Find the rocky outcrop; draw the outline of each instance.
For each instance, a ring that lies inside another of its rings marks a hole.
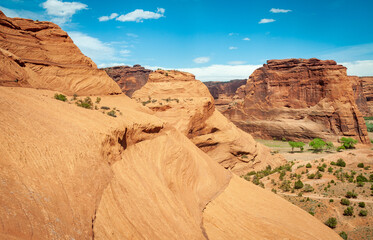
[[[350,81],[352,85],[353,90],[356,104],[363,116],[370,116],[373,114],[372,113],[367,100],[368,99],[366,95],[366,94],[370,95],[366,92],[364,92],[364,79],[356,76],[349,76]]]
[[[336,142],[342,136],[347,136],[355,138],[363,143],[369,143],[366,127],[361,113],[356,104],[352,84],[346,73],[346,68],[331,60],[305,59],[287,59],[283,60],[270,60],[251,75],[245,86],[238,89],[238,93],[243,97],[233,104],[223,113],[241,128],[255,136],[264,138],[308,139],[319,137]]]
[[[56,90],[69,95],[77,94],[82,95],[107,94],[116,94],[121,93],[120,89],[107,75],[105,71],[97,69],[96,64],[89,57],[84,56],[68,35],[58,26],[49,22],[41,22],[18,18],[8,18],[0,10],[0,58],[2,63],[0,69],[0,86],[30,86],[37,88]]]
[[[146,69],[140,65],[134,65],[133,67],[125,66],[118,66],[105,68],[102,70],[105,70],[110,77],[118,84],[121,89],[123,93],[130,97],[132,96],[133,92],[141,88],[148,81],[149,75],[152,71],[153,70]]]
[[[362,80],[362,85],[364,97],[366,98],[367,104],[369,111],[366,115],[367,116],[373,116],[373,77],[360,77],[361,82]]]
[[[219,112],[215,109],[214,100],[206,86],[201,82],[195,79],[194,75],[184,72],[158,70],[150,74],[148,82],[141,89],[136,91],[132,97],[154,111],[156,116],[169,122],[190,139],[201,149],[226,168],[230,169],[236,174],[241,175],[255,169],[262,169],[268,165],[277,166],[285,161],[281,156],[277,155],[272,156],[268,148],[258,143],[248,134],[239,129]]]

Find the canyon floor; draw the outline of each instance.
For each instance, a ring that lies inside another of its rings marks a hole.
[[[307,144],[303,152],[297,151],[291,152],[291,148],[287,141],[255,139],[270,148],[273,153],[280,153],[288,160],[287,164],[279,168],[273,169],[268,168],[264,171],[252,172],[242,177],[268,190],[273,192],[306,211],[317,218],[324,223],[330,218],[336,218],[337,225],[333,228],[338,234],[345,232],[349,239],[373,239],[373,151],[372,147],[357,146],[357,149],[349,150],[341,152],[332,151],[319,153],[313,153]],[[351,215],[344,213],[348,207],[352,207]],[[297,190],[294,183],[298,181],[303,182]],[[347,164],[344,167],[341,159]]]

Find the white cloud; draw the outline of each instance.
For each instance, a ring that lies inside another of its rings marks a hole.
[[[136,9],[135,11],[128,13],[124,15],[121,15],[115,19],[118,21],[125,22],[132,21],[139,22],[143,22],[144,19],[158,19],[162,17],[164,17],[165,9],[161,8],[157,8],[157,11],[155,12],[145,11],[141,9]]]
[[[127,33],[126,35],[129,37],[137,38],[139,36],[133,33]]]
[[[347,71],[348,75],[367,76],[373,76],[373,60],[363,60],[359,61],[356,61],[339,63],[346,67],[347,67]]]
[[[196,79],[203,81],[226,81],[234,79],[247,79],[252,73],[256,69],[263,65],[233,65],[235,66],[229,65],[212,65],[207,67],[195,68],[181,68],[177,70],[193,73],[196,77]]]
[[[98,39],[85,34],[80,32],[68,32],[69,35],[77,46],[79,47],[83,54],[84,54],[92,59],[95,63],[100,64],[98,65],[103,64],[108,61],[125,61],[125,59],[120,57],[117,57],[117,53],[115,49],[116,48],[110,47],[110,44],[104,43]]]
[[[237,33],[232,33],[234,32],[228,34],[228,36],[240,35]]]
[[[247,37],[243,38],[242,40],[246,41],[250,41],[251,39]]]
[[[111,20],[119,16],[118,15],[117,13],[113,13],[109,16],[102,16],[98,18],[100,22],[105,21]]]
[[[229,50],[235,50],[239,48],[232,46],[231,46],[230,45]]]
[[[246,63],[245,61],[231,61],[227,63],[230,65],[242,65]]]
[[[333,59],[340,62],[346,62],[357,61],[363,59],[373,59],[373,43],[368,43],[364,44],[341,47],[329,50],[325,53],[322,54],[318,57],[325,59]]]
[[[36,20],[45,20],[45,16],[42,15],[34,12],[23,10],[18,10],[10,9],[0,6],[0,10],[8,17],[14,18],[18,17],[19,18],[24,18]]]
[[[193,60],[194,62],[199,64],[206,63],[210,61],[210,58],[208,57],[199,57],[197,58],[196,58]]]
[[[271,7],[270,12],[275,13],[287,13],[292,11],[293,10],[283,9],[276,8],[272,8]]]
[[[261,19],[259,23],[259,24],[270,23],[275,21],[277,20],[271,19]]]
[[[99,68],[104,68],[116,66],[128,66],[128,64],[124,63],[120,62],[122,63],[118,63],[115,62],[111,63],[103,63],[98,65]]]
[[[126,49],[127,50],[121,50],[120,53],[121,55],[126,57],[130,56],[131,51]]]
[[[46,2],[42,3],[42,7],[47,10],[47,14],[56,17],[51,20],[51,21],[56,23],[58,24],[62,24],[67,22],[71,20],[71,18],[76,12],[80,10],[87,9],[88,7],[87,5],[79,2],[65,2],[57,0],[47,0]]]

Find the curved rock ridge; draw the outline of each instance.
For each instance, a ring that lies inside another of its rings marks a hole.
[[[105,68],[103,68],[110,77],[118,84],[122,91],[122,92],[126,94],[127,96],[132,97],[133,92],[141,88],[148,81],[149,75],[152,71],[153,70],[146,69],[140,65],[134,65],[133,67],[127,66],[117,66]]]
[[[248,134],[239,129],[219,112],[215,109],[214,100],[206,86],[201,82],[195,79],[194,75],[184,72],[174,71],[158,70],[150,74],[148,82],[140,89],[134,92],[132,98],[153,110],[155,115],[168,122],[194,142],[197,146],[222,165],[237,174],[241,175],[250,171],[264,168],[269,165],[274,167],[284,163],[285,159],[280,155],[271,155],[270,150],[266,147],[258,143]]]
[[[25,88],[0,87],[0,131],[3,135],[0,139],[0,195],[0,239],[228,239],[309,239],[340,239],[337,234],[306,212],[276,195],[234,175],[220,166],[171,125],[153,115],[149,109],[142,107],[124,95],[110,96],[101,96],[103,105],[126,113],[115,118],[96,110],[89,110],[64,102],[53,99],[54,91]]]
[[[50,22],[43,22],[17,18],[8,18],[0,10],[0,59],[6,64],[1,64],[0,71],[0,86],[18,86],[57,90],[69,95],[77,94],[82,95],[109,94],[117,94],[121,93],[120,88],[107,75],[104,70],[99,70],[94,62],[89,58],[83,55],[79,49],[73,42],[71,38],[58,26]]]
[[[311,139],[317,137],[333,141],[337,141],[342,136],[347,136],[355,138],[364,144],[370,144],[364,120],[356,104],[351,80],[346,73],[346,68],[331,60],[320,60],[313,58],[309,59],[296,59],[270,60],[251,75],[244,87],[240,87],[237,91],[238,99],[223,114],[243,129],[257,137],[266,138],[283,138],[297,140]]]

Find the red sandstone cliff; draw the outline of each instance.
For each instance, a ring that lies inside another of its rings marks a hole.
[[[71,38],[58,26],[50,22],[41,22],[18,18],[8,18],[0,10],[0,58],[2,63],[0,67],[0,86],[31,86],[35,88],[39,88],[57,90],[71,95],[75,93],[79,95],[110,94],[116,94],[121,93],[120,89],[107,75],[105,71],[97,69],[96,64],[89,58],[82,54],[78,47],[74,44]]]
[[[146,69],[143,67],[139,65],[134,65],[133,67],[125,66],[118,66],[105,68],[102,70],[105,70],[110,77],[118,84],[121,89],[123,93],[130,97],[132,96],[133,92],[139,89],[147,83],[149,76],[149,75],[152,71],[153,70]]]
[[[316,59],[287,59],[283,60],[270,60],[251,75],[245,86],[238,89],[239,94],[244,97],[241,101],[237,101],[223,113],[243,129],[259,137],[271,137],[293,139],[307,139],[319,137],[336,141],[340,136],[348,136],[353,137],[364,143],[369,143],[366,127],[361,113],[356,104],[352,84],[346,73],[346,68],[331,60],[324,61]]]
[[[363,93],[366,99],[369,112],[369,113],[365,115],[369,116],[373,116],[373,77],[360,77],[360,79],[362,82]]]

